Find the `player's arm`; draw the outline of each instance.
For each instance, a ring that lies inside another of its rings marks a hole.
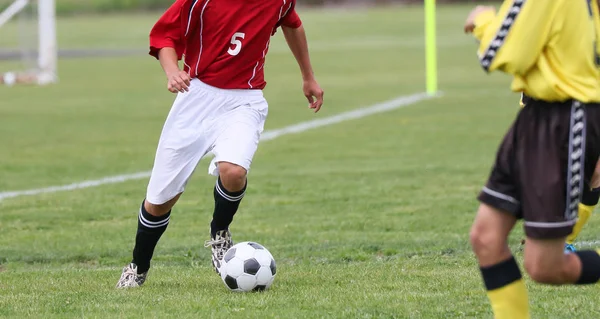
[[[465,32],[472,33],[480,43],[478,53],[481,65],[487,72],[498,70],[514,75],[523,75],[533,66],[550,37],[552,21],[556,11],[562,1],[554,0],[536,0],[520,1],[505,0],[497,14],[493,7],[479,6],[472,11],[467,19],[465,26]]]
[[[150,32],[150,54],[159,60],[168,80],[167,88],[171,93],[183,92],[187,91],[190,84],[190,76],[179,68],[178,62],[182,57],[184,49],[184,44],[181,27],[181,13],[185,0],[177,0],[159,19]]]
[[[315,111],[313,112],[318,112],[322,106],[324,93],[315,78],[310,58],[305,30],[298,16],[293,7],[292,7],[285,16],[281,22],[283,32],[287,43],[290,49],[298,63],[300,68],[303,80],[303,90],[305,95],[309,102],[309,107]]]
[[[177,53],[175,49],[170,47],[164,47],[159,50],[158,54],[158,58],[163,69],[167,77],[168,81],[167,87],[169,91],[173,93],[189,91],[189,87],[191,79],[188,73],[180,69],[178,63],[178,57]]]

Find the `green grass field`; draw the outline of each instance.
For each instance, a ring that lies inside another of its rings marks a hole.
[[[210,251],[204,248],[212,207],[213,178],[206,175],[207,160],[202,162],[173,214],[171,224],[159,245],[147,284],[138,290],[117,291],[114,287],[123,266],[130,260],[138,207],[144,196],[147,178],[73,191],[10,198],[0,201],[0,317],[68,318],[492,318],[467,234],[477,206],[475,196],[487,177],[498,144],[518,108],[518,95],[509,92],[509,78],[502,75],[485,76],[477,64],[474,40],[462,34],[462,23],[469,9],[465,6],[439,7],[439,74],[443,96],[389,112],[282,137],[261,144],[251,170],[248,193],[232,227],[235,241],[254,240],[268,247],[278,262],[278,276],[270,292],[243,294],[229,293],[210,267]],[[150,170],[160,129],[174,96],[165,90],[165,80],[158,63],[146,55],[115,58],[71,59],[60,60],[60,84],[47,87],[0,87],[0,192],[33,189]],[[422,7],[395,7],[365,10],[301,11],[311,40],[312,56],[319,81],[327,92],[324,110],[316,116],[307,110],[297,67],[278,33],[267,62],[267,97],[271,105],[267,130],[364,107],[397,97],[424,91],[424,48]],[[158,14],[68,18],[58,21],[61,48],[106,48],[145,49],[148,31]],[[599,318],[598,287],[556,288],[539,286],[528,280],[533,318]],[[600,220],[593,218],[581,236],[581,241],[596,240]],[[519,226],[510,241],[520,259],[518,245],[522,232]]]

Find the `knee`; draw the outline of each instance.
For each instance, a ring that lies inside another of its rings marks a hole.
[[[502,238],[502,236],[496,232],[490,229],[487,229],[485,226],[478,223],[474,223],[471,229],[470,234],[470,243],[473,250],[475,254],[479,257],[490,257],[501,254],[504,252],[506,238]]]
[[[221,181],[227,190],[232,191],[236,191],[241,190],[245,186],[246,182],[246,177],[247,173],[246,169],[238,165],[223,162],[219,164],[219,174]]]
[[[565,282],[565,278],[568,277],[568,272],[563,265],[547,265],[540,261],[535,259],[528,259],[526,256],[524,263],[524,267],[526,271],[529,275],[532,280],[538,283],[545,284],[561,284]]]
[[[151,203],[147,200],[144,201],[144,207],[148,213],[154,216],[162,216],[167,214],[172,208],[175,204],[179,198],[181,194],[178,194],[176,197],[164,203],[160,204],[155,204]]]

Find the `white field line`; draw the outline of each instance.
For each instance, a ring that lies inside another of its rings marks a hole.
[[[411,95],[398,97],[384,102],[335,115],[328,117],[303,122],[278,129],[266,131],[261,135],[261,141],[269,141],[285,135],[294,134],[350,120],[362,118],[367,116],[398,109],[433,97],[423,93],[419,93]],[[89,188],[103,185],[120,183],[132,180],[148,178],[151,172],[149,171],[140,172],[106,177],[94,180],[90,180],[64,185],[60,185],[27,190],[0,192],[0,201],[9,198],[67,191]]]
[[[320,41],[313,41],[309,43],[309,48],[311,52],[329,52],[348,51],[349,49],[362,50],[378,50],[394,48],[424,48],[425,44],[422,36],[418,37],[367,37],[341,40],[328,42]],[[472,39],[466,37],[464,38],[453,38],[447,39],[443,38],[439,38],[436,46],[446,48],[473,45]],[[289,49],[284,43],[276,42],[271,45],[268,53],[276,54],[289,53]]]
[[[584,248],[599,248],[600,246],[600,240],[596,240],[592,241],[583,241],[580,242],[576,240],[574,244],[576,248],[586,247]]]

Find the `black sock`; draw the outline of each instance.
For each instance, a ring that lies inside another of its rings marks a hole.
[[[580,259],[582,266],[581,275],[579,280],[574,284],[580,285],[597,283],[600,279],[600,257],[599,252],[591,250],[584,251],[580,251],[574,252]]]
[[[219,177],[215,186],[214,191],[215,207],[211,224],[211,235],[214,239],[217,231],[225,230],[229,228],[234,216],[238,209],[239,205],[245,194],[246,184],[242,190],[235,192],[231,192],[226,190]]]
[[[497,289],[501,288],[521,279],[522,278],[521,273],[515,259],[511,255],[511,258],[505,261],[499,263],[495,265],[488,267],[480,267],[485,286],[488,291]]]
[[[147,212],[144,206],[144,202],[142,202],[140,213],[138,217],[138,226],[135,246],[133,252],[133,258],[132,262],[138,266],[138,273],[146,272],[150,267],[150,262],[155,248],[160,238],[165,231],[169,223],[170,217],[170,210],[167,214],[158,217],[152,215]]]
[[[512,255],[509,259],[491,266],[485,267],[480,267],[481,272],[487,292],[494,314],[494,318],[529,318],[529,306],[526,286],[523,280],[518,265]]]

